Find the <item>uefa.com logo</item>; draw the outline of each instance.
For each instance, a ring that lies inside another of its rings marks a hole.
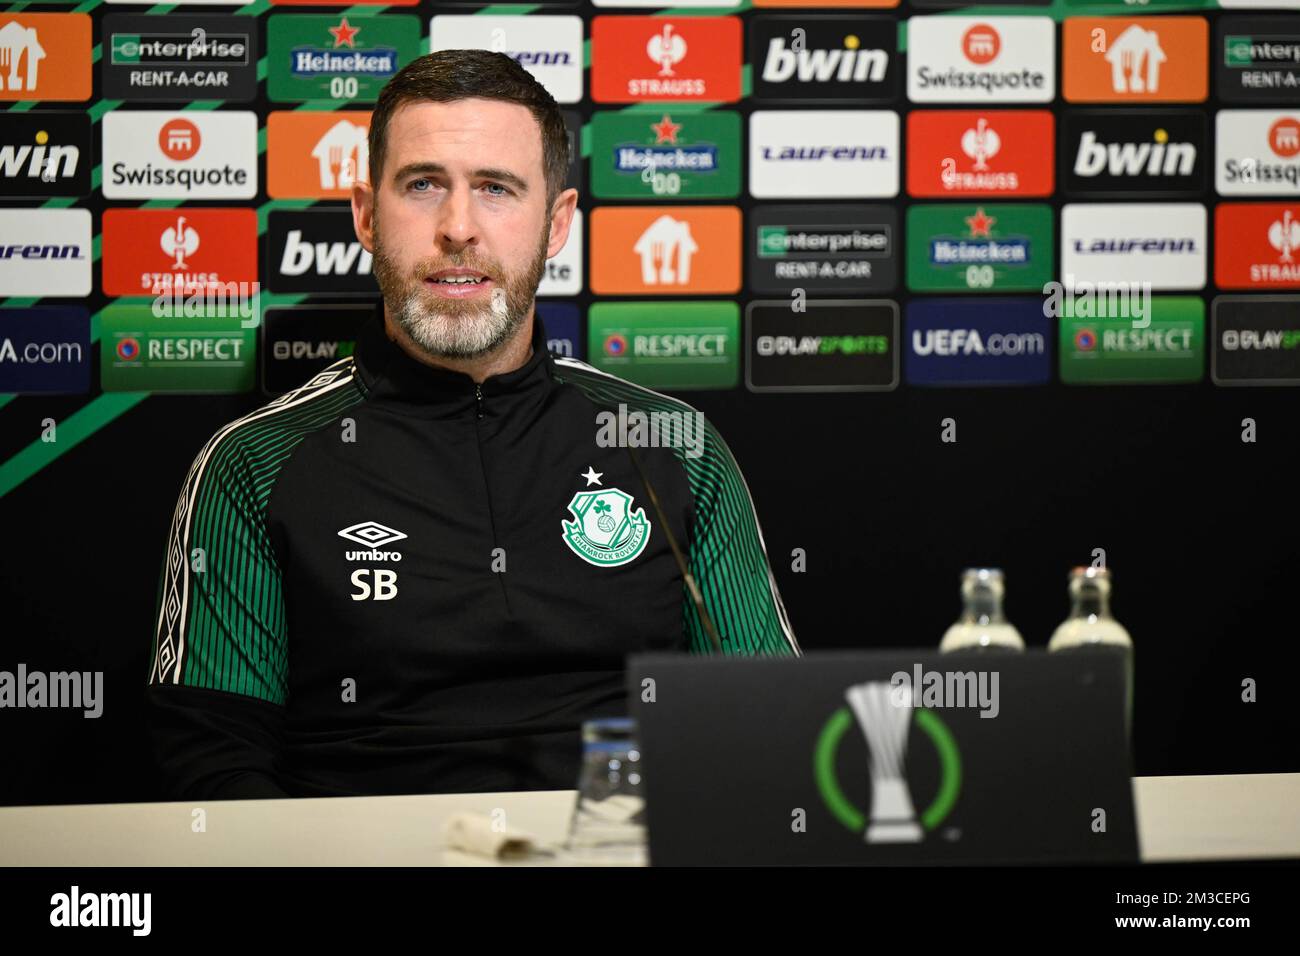
[[[186,284],[173,284],[155,296],[151,304],[153,315],[158,318],[239,318],[241,328],[256,328],[260,321],[260,282],[229,281]]]
[[[837,821],[869,843],[914,843],[922,841],[924,833],[936,830],[950,814],[960,795],[962,771],[959,749],[950,729],[932,710],[913,705],[912,688],[876,681],[851,686],[844,692],[848,705],[833,712],[818,735],[814,753],[814,778],[825,805]],[[868,765],[871,781],[871,804],[868,816],[843,793],[836,771],[836,760],[843,738],[856,719],[869,748]],[[910,725],[914,723],[923,732],[939,758],[941,773],[939,787],[927,806],[918,815],[904,770]]]

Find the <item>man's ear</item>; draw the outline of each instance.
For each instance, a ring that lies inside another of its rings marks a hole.
[[[374,250],[374,205],[375,195],[370,183],[358,180],[354,181],[351,192],[351,204],[354,222],[354,231],[363,248],[371,254]]]
[[[577,206],[578,194],[576,189],[570,188],[561,192],[552,203],[550,231],[546,257],[551,258],[558,254],[566,244]]]

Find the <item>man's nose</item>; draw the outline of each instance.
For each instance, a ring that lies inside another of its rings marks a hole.
[[[457,247],[471,244],[477,240],[478,228],[472,202],[471,190],[464,186],[458,186],[448,191],[446,198],[439,206],[438,236],[441,242]]]

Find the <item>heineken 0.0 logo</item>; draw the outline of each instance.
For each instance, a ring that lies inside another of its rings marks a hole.
[[[837,709],[827,721],[819,735],[814,754],[814,778],[824,802],[835,819],[869,843],[918,843],[926,832],[935,830],[950,813],[958,798],[961,786],[961,763],[956,741],[948,728],[932,710],[914,707],[910,687],[895,687],[886,682],[878,681],[852,686],[844,693],[849,706]],[[869,747],[868,762],[872,795],[869,815],[853,804],[842,790],[835,766],[839,747],[855,718]],[[924,733],[939,757],[942,772],[938,789],[928,806],[917,816],[905,769],[909,728],[914,724]]]
[[[563,539],[573,552],[590,564],[605,567],[625,564],[636,558],[644,549],[652,529],[642,509],[632,509],[633,497],[617,488],[608,488],[577,493],[568,505],[574,521],[562,521]]]

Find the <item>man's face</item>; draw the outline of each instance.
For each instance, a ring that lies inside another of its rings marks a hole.
[[[355,229],[363,246],[374,255],[373,270],[391,316],[424,350],[439,357],[470,358],[489,353],[511,337],[529,317],[546,259],[558,253],[566,241],[577,198],[576,190],[564,190],[551,205],[547,201],[540,128],[526,107],[501,101],[473,98],[444,103],[408,101],[390,116],[383,168],[376,182],[355,184],[352,196]]]

